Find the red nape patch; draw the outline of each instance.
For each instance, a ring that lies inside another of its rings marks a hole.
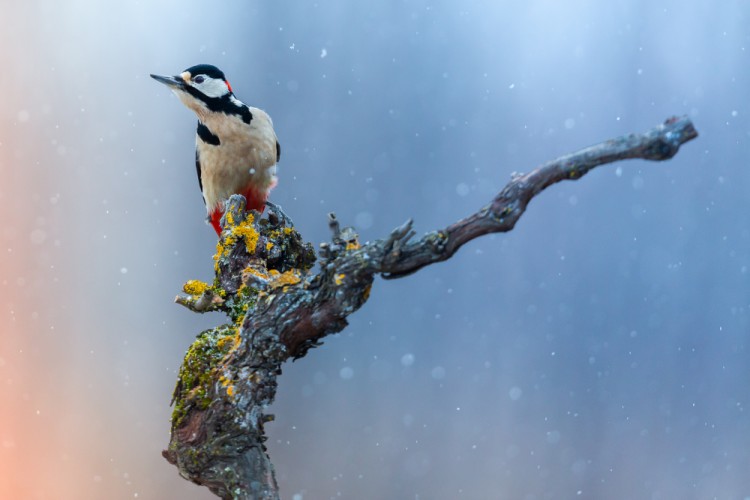
[[[225,80],[225,82],[230,92],[234,92],[232,90],[232,88],[229,82]]]

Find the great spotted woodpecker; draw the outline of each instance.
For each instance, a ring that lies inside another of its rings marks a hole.
[[[247,199],[247,208],[262,212],[270,191],[277,183],[276,164],[280,158],[280,148],[270,116],[261,109],[248,106],[236,98],[223,72],[213,65],[201,64],[189,68],[175,76],[149,75],[154,79],[168,86],[187,107],[196,113],[198,120],[196,142],[196,167],[200,186],[210,222],[217,234],[221,234],[220,220],[223,214],[224,202],[233,194],[241,194]]]

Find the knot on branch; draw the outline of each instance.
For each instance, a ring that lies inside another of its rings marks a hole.
[[[654,137],[644,148],[642,157],[649,160],[658,161],[670,159],[678,152],[681,145],[686,142],[694,138],[698,135],[692,123],[685,117],[671,117],[662,124],[657,126],[653,133]]]
[[[644,158],[650,160],[658,161],[672,158],[676,154],[679,149],[679,143],[674,140],[670,140],[668,132],[664,138],[660,138],[656,140],[644,150]]]

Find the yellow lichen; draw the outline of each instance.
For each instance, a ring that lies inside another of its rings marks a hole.
[[[246,303],[241,305],[241,314],[238,315],[235,321],[236,325],[241,326],[246,314],[249,307],[249,303]]]
[[[219,274],[219,261],[221,257],[225,255],[225,247],[219,239],[216,246],[216,252],[214,256],[213,255],[215,273]]]
[[[274,278],[274,285],[277,286],[293,285],[299,283],[301,279],[297,271],[293,269],[285,272],[279,275]]]
[[[228,353],[234,350],[239,346],[241,339],[239,334],[239,330],[235,330],[235,334],[226,336],[221,338],[217,341],[217,347],[222,351]]]
[[[251,223],[246,224],[244,222],[243,224],[236,226],[232,229],[232,234],[236,236],[240,236],[244,239],[247,251],[250,254],[254,253],[256,248],[259,236],[258,232],[254,228]],[[248,217],[249,218],[253,217],[250,214]]]
[[[346,250],[355,250],[361,247],[360,246],[359,241],[355,240],[347,243],[346,248]]]
[[[287,235],[291,234],[293,230],[292,228],[286,227],[283,230],[284,234]]]
[[[230,397],[234,395],[234,385],[232,385],[232,379],[226,376],[223,375],[219,377],[219,381],[222,386],[222,387],[226,388],[227,393]]]
[[[366,301],[369,297],[371,291],[372,285],[368,285],[365,289],[363,295],[363,300]]]
[[[262,278],[263,280],[267,280],[269,279],[269,275],[264,273],[261,271],[251,266],[247,266],[243,271],[243,275],[245,274],[249,274]]]
[[[226,224],[228,226],[234,226],[235,224],[233,217],[233,215],[231,211],[230,211],[225,214]]]
[[[266,250],[269,251],[273,248],[274,244],[270,241],[269,240],[266,244]]]
[[[244,221],[236,225],[230,213],[227,213],[227,227],[230,231],[223,239],[217,242],[216,253],[213,257],[215,264],[215,269],[218,273],[218,263],[221,258],[228,256],[234,246],[237,242],[239,237],[245,241],[246,248],[249,254],[254,253],[260,236],[253,226],[254,218],[252,214],[248,214]]]
[[[340,274],[335,275],[334,280],[335,284],[338,286],[342,284],[344,279],[346,275],[344,273],[340,273]]]
[[[183,291],[188,294],[194,296],[199,296],[203,294],[207,290],[210,288],[208,284],[204,282],[197,280],[190,280],[183,285]]]
[[[248,253],[254,253],[258,242],[259,235],[253,226],[254,218],[252,214],[248,214],[244,221],[237,225],[233,225],[231,228],[231,234],[225,238],[225,246],[233,246],[236,242],[238,237],[242,237],[245,242]]]

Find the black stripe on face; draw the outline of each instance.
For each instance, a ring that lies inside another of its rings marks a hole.
[[[199,121],[197,128],[197,132],[198,136],[204,143],[216,146],[220,145],[220,141],[219,137],[213,134],[204,124]]]
[[[187,84],[184,89],[185,91],[196,99],[206,104],[209,110],[216,112],[219,111],[224,111],[227,106],[232,104],[229,98],[231,94],[231,92],[219,97],[209,97],[197,89]]]
[[[233,94],[230,92],[220,97],[209,97],[198,90],[191,86],[187,85],[184,90],[196,99],[204,103],[211,112],[222,112],[229,115],[235,115],[240,116],[243,121],[248,124],[252,121],[253,116],[248,107],[243,104],[238,104],[230,98]]]

